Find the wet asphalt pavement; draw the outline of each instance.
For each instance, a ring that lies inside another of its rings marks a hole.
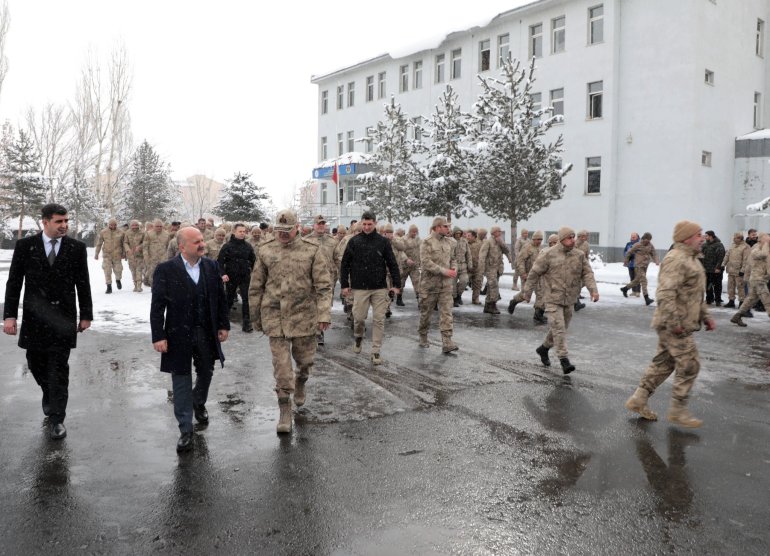
[[[439,333],[432,329],[430,350],[417,347],[415,298],[408,291],[406,308],[396,308],[386,328],[382,368],[370,365],[368,337],[361,355],[350,352],[351,334],[336,304],[333,327],[317,356],[305,407],[296,413],[294,434],[282,438],[275,435],[277,412],[267,338],[241,333],[237,321],[225,348],[226,367],[216,370],[208,402],[210,424],[197,430],[193,453],[176,455],[178,431],[167,392],[171,381],[158,371],[159,359],[146,334],[111,334],[87,331],[72,354],[66,440],[49,441],[38,391],[14,337],[0,337],[4,362],[0,382],[0,467],[1,471],[0,554],[101,554],[191,553],[262,554],[767,554],[770,550],[770,368],[769,319],[759,313],[746,330],[729,325],[730,310],[716,310],[717,332],[697,335],[703,365],[690,402],[692,411],[706,423],[694,432],[639,420],[622,408],[655,350],[656,338],[649,325],[653,310],[630,300],[592,304],[574,317],[569,336],[570,356],[578,370],[568,377],[542,367],[535,352],[546,330],[532,325],[532,306],[520,306],[513,317],[483,315],[480,307],[463,306],[455,312],[457,355],[441,355]],[[670,394],[668,381],[651,400],[651,407],[664,416]]]

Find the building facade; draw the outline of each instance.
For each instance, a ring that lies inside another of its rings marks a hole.
[[[502,57],[509,56],[524,61],[536,57],[535,99],[565,118],[548,133],[564,135],[564,163],[573,163],[573,169],[565,178],[565,196],[518,226],[549,231],[564,225],[590,230],[591,242],[614,259],[632,232],[651,232],[660,246],[667,245],[675,221],[693,219],[724,237],[749,226],[767,228],[770,221],[747,213],[741,199],[768,190],[755,180],[750,191],[738,177],[737,138],[763,128],[768,86],[766,24],[770,15],[770,0],[539,0],[497,15],[487,25],[451,33],[439,44],[402,57],[384,55],[311,79],[318,87],[318,164],[313,176],[323,185],[325,169],[355,152],[366,153],[372,146],[361,139],[383,116],[383,106],[393,96],[418,127],[422,126],[448,83],[458,94],[462,109],[469,112],[480,91],[477,75],[496,77]],[[489,226],[494,222],[482,215],[458,225]],[[355,204],[355,191],[345,190],[340,205]]]

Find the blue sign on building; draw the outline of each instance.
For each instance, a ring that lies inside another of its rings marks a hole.
[[[312,174],[313,179],[322,179],[331,180],[333,175],[334,167],[322,167],[314,168]],[[357,164],[344,164],[337,167],[338,175],[340,177],[351,175],[355,175],[357,170]]]

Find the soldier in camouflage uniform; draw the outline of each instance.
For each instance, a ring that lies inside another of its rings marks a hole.
[[[131,220],[129,229],[124,235],[123,246],[132,276],[134,284],[133,292],[142,292],[142,285],[144,268],[143,249],[143,243],[145,235],[138,220]]]
[[[624,259],[624,266],[628,266],[632,256],[634,259],[634,266],[635,276],[633,280],[620,289],[624,296],[628,298],[628,291],[640,284],[646,305],[653,303],[654,299],[650,298],[648,294],[648,287],[646,275],[648,266],[652,261],[658,266],[659,262],[655,248],[651,242],[652,236],[649,232],[645,232],[642,236],[641,240],[633,245],[627,252]]]
[[[145,285],[151,287],[155,267],[166,259],[166,252],[169,240],[168,232],[163,229],[163,224],[160,219],[156,219],[153,223],[153,229],[147,232],[143,244],[143,256],[145,264]]]
[[[548,247],[552,247],[558,244],[558,235],[556,234],[550,234],[548,238]]]
[[[762,303],[769,317],[770,315],[770,292],[768,289],[768,280],[770,277],[770,268],[768,268],[768,263],[770,252],[770,236],[766,233],[760,233],[758,242],[751,250],[749,257],[750,272],[749,285],[749,294],[740,306],[738,312],[731,318],[731,322],[744,327],[747,325],[741,320],[759,299]]]
[[[499,292],[498,280],[504,269],[503,258],[504,254],[512,265],[510,250],[502,238],[502,230],[497,226],[493,226],[490,231],[491,235],[481,246],[479,254],[479,272],[486,276],[488,289],[485,302],[484,313],[497,314],[501,314],[496,305],[497,301],[501,299]]]
[[[406,255],[406,261],[403,267],[403,272],[401,276],[401,296],[406,285],[407,278],[410,278],[416,295],[419,299],[421,270],[420,269],[420,250],[421,240],[418,235],[418,229],[416,225],[412,224],[409,228],[406,238],[404,240],[404,252]]]
[[[689,394],[700,369],[699,358],[693,335],[704,323],[707,330],[714,330],[717,324],[710,316],[704,300],[706,285],[706,277],[699,259],[704,238],[699,224],[687,221],[676,223],[673,234],[674,246],[665,256],[660,268],[657,292],[657,307],[651,324],[658,334],[658,345],[657,352],[632,396],[625,403],[626,408],[639,414],[645,419],[656,420],[658,416],[647,405],[648,397],[675,371],[671,404],[668,416],[670,422],[689,428],[701,426],[702,421],[692,416],[687,409]]]
[[[522,229],[520,236],[516,241],[514,245],[514,272],[513,277],[512,290],[517,291],[519,290],[518,281],[521,276],[518,271],[518,265],[516,262],[521,251],[529,241],[529,233],[527,229]],[[524,283],[524,279],[522,279],[522,288]]]
[[[213,260],[217,260],[220,252],[225,243],[226,231],[220,227],[214,233],[214,238],[206,242],[205,247],[205,255]]]
[[[481,304],[479,299],[483,277],[479,272],[479,255],[481,243],[478,239],[478,234],[476,230],[470,229],[466,231],[466,238],[471,256],[471,270],[470,275],[472,294],[472,304],[477,306]]]
[[[256,255],[258,255],[259,246],[262,240],[262,231],[258,224],[251,227],[250,233],[250,237],[246,240],[252,247]]]
[[[429,347],[427,336],[434,308],[438,305],[439,313],[439,327],[442,337],[442,351],[449,354],[459,348],[452,340],[453,329],[452,302],[453,285],[457,275],[456,263],[453,257],[453,249],[449,239],[449,226],[445,218],[437,217],[433,220],[430,236],[421,242],[420,249],[420,259],[422,266],[422,273],[420,283],[420,297],[419,301],[420,317],[418,330],[420,347]]]
[[[546,250],[538,257],[530,270],[523,290],[512,302],[508,312],[512,313],[518,303],[517,298],[528,302],[539,280],[543,280],[544,299],[546,307],[545,311],[550,327],[545,341],[536,350],[544,366],[550,366],[549,349],[554,346],[564,374],[569,374],[575,370],[568,357],[566,338],[566,332],[573,314],[574,301],[583,283],[590,290],[592,302],[599,301],[599,296],[592,270],[582,251],[575,248],[575,233],[570,227],[561,227],[558,234],[559,244]]]
[[[116,284],[118,289],[122,289],[121,279],[122,277],[122,260],[125,256],[123,245],[124,232],[117,228],[117,220],[113,218],[108,221],[108,227],[103,229],[99,234],[95,251],[95,259],[98,260],[100,252],[103,250],[102,264],[106,283],[106,294],[112,294],[112,275],[115,274]]]
[[[736,289],[740,306],[746,296],[744,286],[744,278],[749,259],[750,249],[748,245],[744,240],[742,232],[735,232],[733,240],[733,244],[726,253],[721,265],[728,274],[728,279],[727,292],[729,300],[724,308],[735,308]]]
[[[473,262],[468,243],[461,228],[455,227],[453,230],[453,236],[456,242],[455,248],[455,258],[457,266],[457,277],[455,283],[454,296],[453,303],[455,307],[462,305],[462,295],[466,288],[469,282],[469,276],[473,269]]]
[[[543,237],[542,231],[538,231],[533,234],[532,239],[523,246],[515,261],[517,271],[522,280],[522,287],[525,287],[528,276],[531,269],[542,250],[541,248]],[[547,324],[547,319],[545,316],[545,304],[541,284],[543,280],[538,280],[534,287],[536,299],[535,299],[533,320],[538,324]],[[520,293],[512,299],[507,311],[512,314],[515,303],[523,300]]]
[[[311,238],[298,238],[298,222],[296,214],[289,210],[283,210],[276,215],[275,238],[263,242],[250,280],[249,297],[251,320],[256,330],[264,332],[269,338],[280,413],[276,431],[280,433],[290,433],[292,428],[291,394],[297,407],[305,404],[305,384],[308,379],[316,350],[316,333],[327,329],[330,323],[331,297],[331,282],[328,265],[317,241]],[[293,368],[292,357],[297,366],[296,377]]]
[[[400,236],[396,235],[391,235],[390,239],[392,248],[398,265],[400,276],[404,275],[407,259],[406,250],[405,233]],[[405,306],[403,299],[403,293],[400,289],[396,297],[396,306]]]
[[[327,222],[323,215],[317,215],[314,220],[313,231],[309,236],[317,241],[320,247],[321,252],[327,262],[330,274],[332,286],[329,293],[330,299],[330,307],[333,303],[333,294],[335,285],[338,278],[338,271],[334,261],[334,252],[339,242],[327,232]],[[319,331],[317,337],[318,345],[325,345],[324,331]]]
[[[577,239],[575,243],[575,248],[583,252],[587,261],[590,261],[590,246],[588,239],[589,232],[584,229],[577,232]],[[576,297],[574,305],[574,311],[577,312],[586,306],[580,301],[581,297],[580,293],[584,285],[581,285],[578,291],[578,295]]]
[[[349,240],[360,232],[360,227],[357,223],[351,225],[346,236],[337,244],[334,253],[334,265],[338,273],[340,272],[340,268],[343,256]],[[353,296],[352,292],[346,296],[341,290],[340,297],[343,304],[343,310],[347,315],[352,328],[353,320],[352,312],[353,300]],[[341,276],[339,277],[341,283]]]
[[[201,217],[197,221],[196,227],[200,230],[203,237],[204,242],[213,239],[214,235],[213,230],[208,230],[206,219]]]

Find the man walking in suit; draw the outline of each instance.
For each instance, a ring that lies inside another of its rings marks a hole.
[[[41,212],[43,228],[42,233],[19,240],[15,247],[6,288],[3,331],[10,335],[17,335],[17,320],[21,288],[24,283],[23,315],[18,345],[25,350],[30,371],[42,390],[42,408],[49,421],[51,439],[62,439],[67,435],[64,423],[68,398],[69,370],[68,361],[71,349],[76,347],[77,333],[90,328],[93,313],[85,244],[67,236],[68,216],[66,207],[54,203],[43,206]],[[79,308],[79,320],[76,305],[76,291]]]
[[[153,347],[161,356],[161,371],[170,373],[172,377],[174,409],[181,435],[177,443],[177,452],[192,450],[193,444],[193,413],[198,423],[208,423],[208,414],[205,407],[214,367],[214,361],[218,359],[222,366],[225,360],[220,343],[227,340],[230,327],[226,297],[217,262],[203,256],[205,245],[202,233],[196,227],[186,227],[178,231],[175,239],[178,243],[179,255],[158,265],[153,275],[152,296],[150,317]],[[197,377],[193,387],[191,361],[194,365]]]

